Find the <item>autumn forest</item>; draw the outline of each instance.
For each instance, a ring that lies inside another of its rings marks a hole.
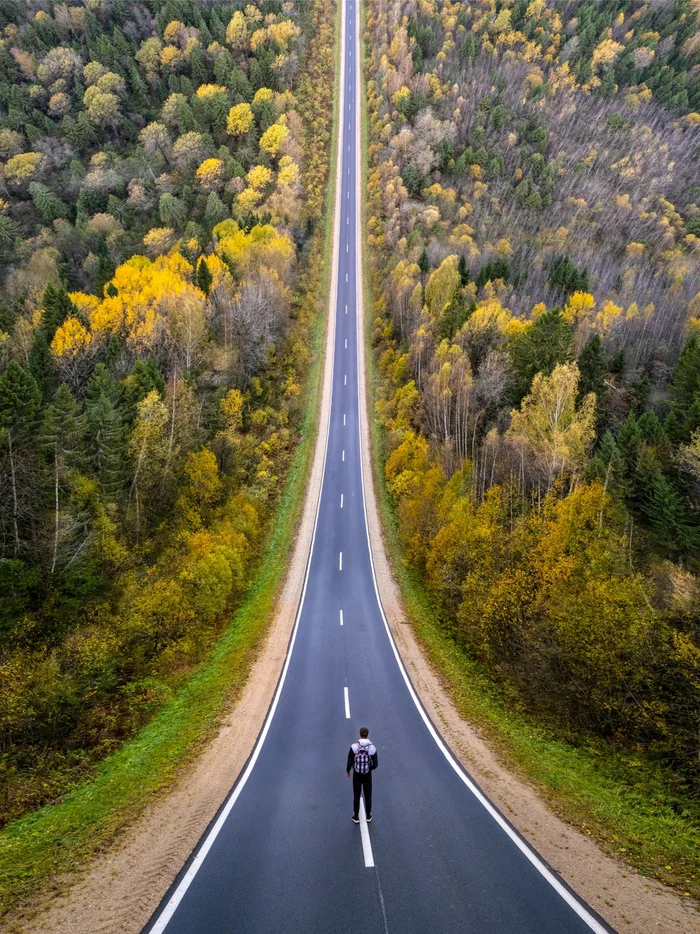
[[[651,771],[686,802],[700,786],[700,11],[697,0],[646,3],[641,0],[371,0],[364,20],[367,295],[380,469],[405,561],[429,596],[442,630],[508,705],[567,742]],[[0,826],[60,799],[152,719],[206,658],[254,582],[304,430],[309,374],[324,324],[337,5],[333,0],[25,0],[0,0]]]
[[[251,580],[300,434],[303,386],[319,312],[319,264],[330,144],[334,11],[330,2],[201,5],[193,0],[92,0],[83,3],[0,2],[0,258],[3,300],[0,306],[0,822],[54,799],[149,719],[203,657]]]
[[[367,9],[369,193],[368,246],[373,268],[373,336],[382,382],[377,414],[383,426],[386,483],[395,506],[404,550],[439,608],[441,623],[465,653],[477,660],[512,706],[549,725],[557,736],[652,763],[676,789],[696,790],[700,780],[698,734],[700,694],[700,42],[697,4],[673,3],[422,2],[379,0]]]

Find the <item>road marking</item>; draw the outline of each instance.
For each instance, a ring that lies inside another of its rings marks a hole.
[[[343,418],[343,423],[345,427],[346,421],[346,416],[344,413]]]
[[[344,379],[344,385],[347,385],[347,374],[345,374]]]
[[[350,252],[349,251],[349,244],[346,243],[346,253]]]
[[[347,349],[347,337],[345,340],[345,349]]]
[[[340,610],[340,625],[343,626],[344,624],[343,616],[343,612],[344,611]]]
[[[370,838],[369,829],[366,818],[366,814],[364,802],[364,797],[360,798],[360,808],[359,812],[361,836],[365,867],[370,868],[374,867],[374,861]]]
[[[349,216],[350,215],[346,216],[346,224],[349,224]]]
[[[342,550],[339,554],[339,570],[342,571]]]
[[[346,273],[345,280],[347,283],[348,281],[348,273]]]
[[[342,493],[341,492],[340,505],[341,510],[343,507],[343,498],[344,498]]]
[[[344,463],[345,457],[345,452],[343,449],[342,454],[342,460]]]
[[[344,689],[344,695],[345,713],[346,719],[350,719],[351,715],[350,713],[349,698],[348,690],[347,685]]]
[[[345,308],[345,314],[349,313],[348,312],[348,307],[346,303]]]

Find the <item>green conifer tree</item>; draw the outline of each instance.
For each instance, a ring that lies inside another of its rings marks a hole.
[[[195,283],[205,295],[208,295],[213,278],[208,266],[203,257],[201,257],[197,265],[195,275]]]

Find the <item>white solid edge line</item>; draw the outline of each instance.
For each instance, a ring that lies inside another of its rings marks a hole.
[[[346,685],[344,688],[344,696],[345,716],[347,720],[351,718],[350,710],[349,699],[348,687]]]
[[[366,820],[366,813],[363,796],[361,797],[359,813],[361,836],[365,867],[370,868],[375,867],[370,837],[368,824]]]
[[[595,934],[609,934],[610,929],[602,925],[556,876],[536,852],[531,849],[465,772],[453,756],[430,720],[414,690],[397,648],[380,599],[369,534],[364,483],[364,469],[362,459],[363,438],[358,419],[362,500],[370,563],[376,599],[395,658],[410,695],[420,715],[438,747],[461,780],[493,819],[556,892]],[[361,270],[362,249],[356,252],[357,281],[362,283]],[[356,150],[356,177],[360,178],[360,146]],[[358,307],[356,317],[358,341],[363,337],[359,322],[361,317]],[[361,232],[359,204],[356,213],[356,230],[358,237]],[[358,354],[357,368],[358,376],[358,405],[360,405],[359,360]],[[360,89],[358,71],[356,75],[356,88],[359,100]],[[360,131],[360,108],[356,112],[357,127]]]
[[[264,724],[247,765],[215,823],[208,833],[188,870],[151,928],[150,934],[162,934],[196,876],[246,784],[256,763],[267,735],[279,701],[291,660],[306,595],[311,565],[314,552],[327,460],[333,402],[332,382],[334,363],[334,352],[331,358],[330,384],[331,388],[331,400],[326,421],[327,429],[322,471],[316,507],[312,537],[306,567],[302,592],[285,661],[275,694]],[[339,245],[340,233],[339,191],[336,190],[333,257]],[[342,168],[342,146],[343,122],[339,121],[338,162]],[[337,313],[339,289],[337,279],[331,314],[335,320]],[[341,16],[341,56],[344,56],[344,18]],[[344,82],[340,89],[340,106],[341,110],[345,94]],[[336,164],[336,179],[339,172]]]

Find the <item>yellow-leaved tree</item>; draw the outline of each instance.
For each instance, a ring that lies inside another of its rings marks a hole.
[[[80,387],[83,380],[92,364],[94,347],[92,335],[75,316],[69,315],[58,328],[52,341],[50,349],[63,378],[76,392]]]
[[[270,126],[262,135],[259,142],[260,148],[273,157],[278,154],[282,144],[289,135],[289,130],[285,123],[285,117],[283,114],[277,123]]]
[[[204,294],[192,284],[193,267],[183,256],[175,253],[159,257],[153,262],[142,256],[135,256],[117,268],[111,283],[112,289],[90,314],[90,323],[93,334],[99,337],[106,337],[113,334],[124,338],[132,350],[138,353],[150,353],[169,340],[176,342],[182,329],[193,336],[187,344],[190,348],[198,344],[202,328],[188,320],[190,315],[200,316],[205,299]],[[186,322],[181,321],[184,314]]]
[[[196,172],[197,179],[203,190],[207,192],[218,191],[223,183],[224,173],[224,165],[221,159],[215,158],[210,158],[203,161],[199,166]]]
[[[227,132],[232,136],[242,135],[248,132],[253,124],[254,116],[250,104],[244,102],[231,107],[228,114],[227,123]]]
[[[458,268],[458,255],[452,255],[445,258],[439,267],[431,275],[425,288],[425,299],[428,310],[433,317],[440,315],[452,300],[460,286],[460,278]]]
[[[549,488],[557,475],[564,472],[572,474],[580,473],[586,465],[588,453],[595,436],[595,416],[596,398],[594,393],[589,394],[577,409],[576,401],[580,371],[576,364],[559,364],[549,377],[540,372],[534,378],[530,394],[523,399],[520,410],[513,410],[507,436],[517,444],[526,447],[543,468]]]

